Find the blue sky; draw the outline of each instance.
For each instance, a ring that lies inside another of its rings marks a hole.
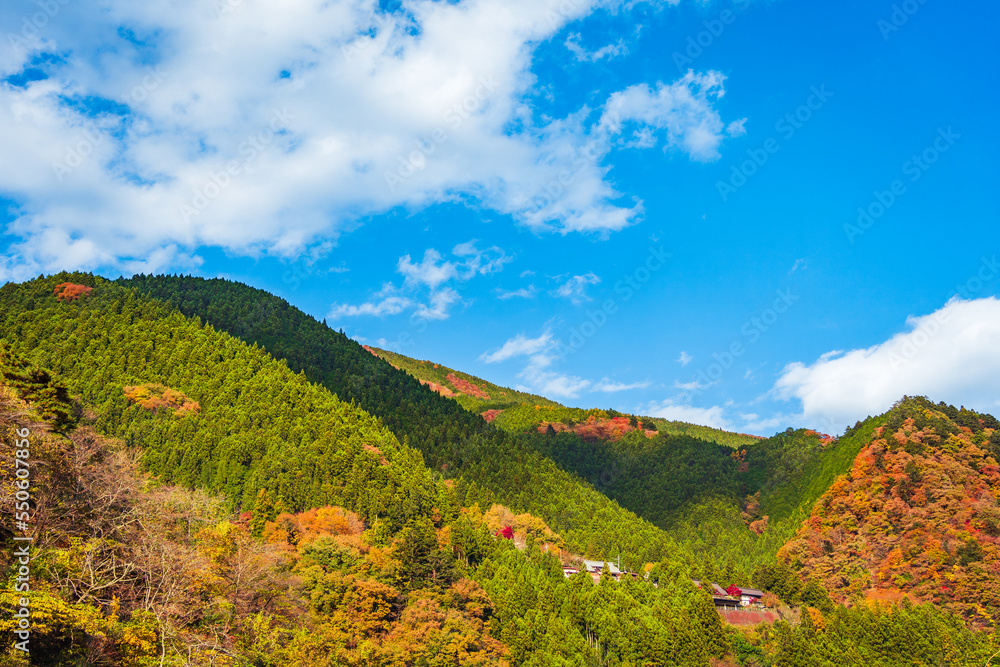
[[[63,269],[86,269],[111,277],[141,271],[224,276],[272,291],[355,338],[583,406],[608,407],[767,434],[795,425],[836,432],[910,393],[993,412],[1000,410],[1000,299],[997,98],[1000,8],[985,2],[649,2],[562,0],[392,3],[253,0],[155,2],[6,2],[0,12],[0,201],[5,218],[0,279],[17,281]]]

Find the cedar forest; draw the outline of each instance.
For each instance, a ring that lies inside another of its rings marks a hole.
[[[1000,424],[992,416],[905,396],[888,413],[862,420],[837,438],[792,428],[765,439],[609,410],[578,410],[434,364],[359,345],[275,296],[232,281],[147,275],[113,281],[86,274],[66,273],[0,288],[0,469],[4,586],[0,593],[0,666],[30,664],[14,647],[18,599],[30,595],[32,665],[413,666],[491,665],[549,667],[920,665],[1000,665],[1000,506]],[[30,431],[33,558],[31,593],[16,590],[14,442]],[[754,625],[729,623],[697,581],[760,588],[775,619]],[[636,577],[565,576],[563,568],[587,558],[616,563]]]

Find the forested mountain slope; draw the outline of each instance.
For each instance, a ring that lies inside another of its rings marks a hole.
[[[91,665],[138,667],[195,665],[329,667],[464,665],[490,667],[600,664],[625,667],[647,657],[665,665],[705,665],[728,650],[727,635],[708,598],[680,576],[660,582],[595,586],[587,575],[567,581],[555,557],[530,545],[523,551],[493,533],[479,508],[461,509],[448,519],[436,510],[410,518],[398,531],[379,519],[372,525],[347,509],[328,506],[261,519],[260,509],[237,516],[226,510],[226,498],[171,485],[139,472],[133,447],[98,433],[105,415],[76,403],[58,375],[27,363],[6,350],[0,388],[0,489],[0,528],[0,665]],[[16,647],[18,623],[13,611],[30,609],[30,657]],[[28,511],[15,507],[15,490],[25,478],[17,470],[30,470]],[[31,536],[29,569],[15,552],[25,546],[11,537]],[[15,588],[16,577],[27,578],[31,589]],[[384,494],[374,485],[365,495],[376,499]],[[175,416],[172,408],[160,406],[157,413]],[[368,507],[371,500],[355,498],[355,506]],[[15,526],[15,510],[24,515]],[[638,623],[643,633],[629,632]]]
[[[398,353],[377,348],[366,348],[395,367],[405,371],[439,393],[453,399],[468,410],[480,414],[503,430],[514,434],[532,430],[546,431],[550,424],[556,432],[575,432],[589,441],[621,438],[624,434],[637,430],[665,433],[691,436],[734,447],[755,443],[760,438],[709,427],[657,418],[624,414],[614,410],[571,408],[547,398],[496,385],[488,381],[428,360],[417,360]]]
[[[397,524],[436,505],[442,513],[455,504],[490,506],[496,501],[543,518],[564,538],[570,551],[595,557],[620,556],[635,568],[679,552],[666,535],[535,452],[323,325],[260,291],[223,281],[162,278],[164,293],[206,309],[205,318],[251,337],[246,343],[173,309],[172,305],[120,284],[83,274],[62,274],[0,289],[0,336],[32,361],[64,374],[71,388],[106,414],[100,427],[128,441],[144,438],[150,469],[171,481],[225,491],[235,505],[251,510],[261,489],[268,490],[261,502],[300,510],[306,503],[347,505],[367,486],[398,488],[398,501],[356,510],[366,519],[380,517]],[[131,405],[123,387],[160,384],[201,403],[200,413],[176,416]],[[52,293],[64,281],[93,288],[87,296],[60,301]],[[458,482],[454,492],[434,482],[409,443],[420,449],[428,466]],[[270,355],[283,351],[293,358],[276,361]],[[346,428],[347,420],[358,420],[359,428]]]
[[[1000,528],[1000,425],[994,417],[917,398],[905,398],[886,415],[883,424],[869,436],[849,472],[837,479],[817,504],[798,535],[781,549],[783,558],[802,573],[822,580],[835,597],[842,600],[872,599],[930,601],[959,613],[974,624],[991,625],[1000,620]]]
[[[364,346],[373,354],[385,360],[396,368],[406,372],[442,395],[455,399],[458,403],[471,412],[482,413],[489,410],[501,410],[524,403],[554,408],[564,407],[559,403],[545,397],[496,385],[486,380],[429,360],[419,360],[391,351],[373,347]]]
[[[509,404],[491,425],[477,415],[487,399],[471,396],[470,411],[418,381],[459,389],[447,376],[458,378],[464,396],[512,391],[439,365],[377,350],[370,351],[268,293],[226,280],[140,275],[123,282],[267,350],[346,400],[355,401],[422,452],[429,467],[460,479],[459,500],[487,505],[494,500],[543,517],[575,551],[601,557],[619,556],[632,567],[658,560],[666,553],[724,564],[731,561],[744,581],[758,564],[772,560],[778,548],[792,535],[817,498],[850,463],[859,448],[853,441],[833,445],[812,432],[783,433],[767,440],[687,425],[657,422],[658,432],[631,429],[615,442],[589,437],[587,431],[553,432],[557,429],[534,429],[541,420],[558,420],[585,426],[591,419],[629,421],[617,412],[571,409],[553,402]],[[591,496],[550,462],[579,476],[633,512],[667,529],[674,541],[608,504],[598,502],[596,511]],[[801,494],[797,483],[800,477],[811,480]],[[384,355],[398,370],[370,352]],[[518,401],[531,396],[510,393]],[[746,499],[761,491],[759,499]]]
[[[63,276],[0,288],[0,335],[9,349],[0,358],[11,378],[31,373],[26,360],[63,376],[69,390],[101,413],[97,428],[130,444],[142,442],[147,469],[169,482],[225,493],[236,508],[252,509],[259,495],[263,502],[293,510],[328,504],[351,505],[367,519],[384,518],[396,527],[436,505],[453,512],[458,501],[436,485],[417,451],[400,444],[392,433],[359,407],[343,402],[259,349],[107,281],[86,276]],[[168,390],[198,404],[196,409],[169,409],[141,404]],[[93,288],[89,294],[72,300],[58,300],[53,289],[70,277]]]
[[[709,597],[691,586],[690,552],[536,452],[533,444],[495,430],[467,411],[483,431],[461,431],[453,422],[442,425],[476,446],[458,471],[513,498],[516,512],[533,503],[570,528],[561,535],[576,553],[633,556],[650,561],[649,579],[593,582],[587,574],[566,578],[552,549],[560,541],[540,519],[490,505],[488,489],[442,478],[455,470],[430,470],[406,441],[403,415],[434,434],[431,415],[447,401],[355,345],[351,363],[367,357],[406,391],[395,397],[400,414],[375,417],[267,353],[125,286],[83,274],[64,274],[0,288],[0,403],[2,510],[0,541],[2,665],[28,664],[12,647],[18,566],[11,535],[24,529],[12,524],[17,434],[28,428],[33,461],[30,531],[35,539],[30,606],[34,615],[32,664],[158,665],[433,666],[456,665],[566,667],[665,665],[896,665],[904,647],[911,664],[984,665],[996,651],[995,635],[971,632],[957,619],[929,605],[906,608],[833,607],[818,584],[795,579],[789,567],[762,568],[758,576],[791,603],[818,606],[790,613],[772,628],[740,629],[722,626]],[[779,509],[804,497],[787,487],[808,479],[808,488],[821,488],[836,457],[815,454],[815,436],[795,431],[752,467],[749,453],[690,442],[717,457],[724,480],[761,474],[762,506]],[[496,517],[510,517],[519,528],[518,544],[497,535]],[[447,453],[448,435],[437,433],[429,457]],[[365,388],[364,378],[347,374],[348,385]],[[392,418],[404,441],[382,425]],[[700,568],[720,557],[708,550]],[[372,389],[365,400],[391,397]],[[877,427],[873,419],[850,437]]]

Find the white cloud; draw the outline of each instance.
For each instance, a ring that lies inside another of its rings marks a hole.
[[[460,267],[464,279],[468,279],[477,275],[488,275],[502,271],[504,265],[514,260],[513,256],[507,255],[500,247],[492,246],[484,250],[479,250],[475,240],[456,245],[451,252],[454,256],[465,258]]]
[[[530,357],[527,365],[517,376],[528,382],[534,392],[549,398],[576,398],[591,385],[590,380],[550,370],[548,370],[555,358],[543,352]]]
[[[552,344],[554,339],[550,331],[546,331],[536,338],[529,338],[520,334],[508,340],[497,350],[481,355],[479,359],[487,363],[495,363],[519,356],[530,356],[549,348]]]
[[[213,246],[248,255],[295,256],[311,245],[335,240],[364,217],[400,206],[417,207],[464,198],[540,229],[607,232],[631,224],[642,211],[641,203],[623,207],[602,163],[611,147],[593,136],[612,133],[612,117],[668,128],[667,140],[700,161],[717,154],[723,125],[712,105],[723,92],[721,74],[690,75],[653,93],[610,96],[601,130],[590,125],[588,109],[540,122],[525,103],[536,85],[533,49],[598,8],[618,9],[627,4],[618,0],[471,0],[459,3],[412,1],[395,13],[384,12],[374,0],[255,0],[232,5],[201,0],[106,0],[96,12],[90,3],[59,3],[59,12],[38,34],[13,47],[7,38],[0,45],[0,78],[20,72],[42,50],[66,56],[43,66],[51,78],[22,86],[0,85],[0,195],[16,203],[8,233],[18,238],[0,267],[0,280],[71,268],[124,267],[167,247],[157,265],[190,262],[200,246]],[[535,198],[569,169],[574,176],[557,199],[540,206]],[[3,3],[0,23],[19,30],[26,3]],[[86,105],[101,98],[113,102],[99,112]],[[56,172],[52,164],[72,165]]]
[[[552,370],[552,366],[559,358],[560,341],[547,329],[536,338],[528,338],[523,333],[509,339],[499,349],[480,355],[480,360],[486,363],[496,363],[519,357],[527,357],[527,363],[517,376],[526,382],[525,390],[552,398],[576,398],[593,383],[589,380]]]
[[[624,40],[620,40],[616,43],[607,45],[592,52],[585,49],[581,44],[581,35],[578,33],[570,33],[564,43],[567,49],[575,56],[578,61],[587,62],[595,62],[606,57],[612,59],[617,56],[628,53],[628,49],[625,44]]]
[[[629,122],[638,124],[636,131],[641,145],[649,146],[649,138],[641,133],[646,127],[666,131],[667,148],[680,147],[694,159],[700,161],[716,160],[719,156],[719,148],[725,136],[737,136],[744,132],[742,120],[725,127],[719,115],[712,107],[712,102],[724,95],[724,75],[714,70],[700,75],[690,71],[683,77],[669,86],[659,82],[654,91],[645,83],[633,85],[623,91],[612,94],[605,106],[599,127],[612,134],[619,134]]]
[[[422,284],[434,289],[440,284],[457,276],[455,265],[450,262],[442,262],[442,257],[439,252],[433,249],[425,250],[424,259],[419,263],[413,263],[409,254],[399,259],[397,271],[404,276],[407,283],[413,285]]]
[[[744,118],[729,123],[726,129],[726,134],[730,137],[739,137],[746,134],[745,124],[748,119]]]
[[[718,405],[707,408],[694,407],[689,405],[677,404],[668,399],[661,402],[652,402],[640,410],[641,413],[674,421],[679,421],[727,430],[732,430],[732,426],[725,415],[725,409]]]
[[[681,365],[686,367],[693,359],[693,357],[685,351],[681,351],[680,355],[677,360]]]
[[[398,294],[395,288],[387,282],[382,290],[374,295],[372,300],[358,305],[333,303],[327,316],[328,320],[335,321],[344,317],[369,316],[381,317],[398,314],[413,307],[415,303],[410,299]]]
[[[697,379],[687,383],[681,383],[675,380],[674,387],[680,389],[685,392],[690,392],[699,391],[703,389],[708,385],[701,384]]]
[[[592,299],[587,293],[588,286],[598,284],[602,281],[597,275],[592,272],[585,273],[587,274],[573,276],[568,279],[553,292],[554,295],[570,299],[572,303],[578,304]]]
[[[808,268],[807,261],[803,257],[798,259],[797,258],[788,274],[792,274],[801,269],[804,270]]]
[[[906,319],[907,329],[884,342],[865,349],[828,352],[809,366],[799,362],[787,365],[772,391],[780,399],[801,401],[804,422],[818,424],[831,432],[838,431],[860,419],[883,412],[904,395],[926,395],[935,402],[941,401],[985,411],[995,410],[998,396],[996,378],[1000,376],[1000,300],[992,297],[968,301],[953,299],[935,313]]]
[[[529,287],[511,291],[507,291],[497,288],[495,291],[499,300],[504,301],[514,298],[534,298],[536,291],[534,285],[529,285]]]
[[[652,384],[648,381],[628,384],[626,383],[615,382],[606,377],[591,388],[591,391],[597,392],[614,393],[631,390],[647,388]]]
[[[420,304],[414,313],[414,317],[418,319],[431,320],[443,320],[449,317],[448,309],[453,304],[460,300],[459,293],[450,288],[445,288],[430,294],[430,305]]]
[[[332,321],[343,317],[396,315],[412,309],[414,318],[425,320],[443,320],[449,318],[449,308],[461,300],[461,296],[454,288],[442,285],[448,282],[462,283],[476,277],[501,271],[504,265],[514,259],[498,247],[493,246],[485,250],[478,250],[475,240],[455,245],[451,253],[461,261],[445,260],[441,253],[432,248],[426,250],[421,262],[414,262],[409,254],[398,259],[397,272],[405,278],[401,287],[388,283],[367,302],[358,305],[334,304],[328,316]],[[416,294],[425,288],[429,291],[427,303],[422,302]]]

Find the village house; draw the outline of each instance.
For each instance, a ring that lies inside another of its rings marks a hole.
[[[614,563],[605,561],[598,561],[584,560],[581,566],[565,566],[562,568],[565,576],[569,578],[583,570],[590,574],[596,584],[601,578],[603,570],[606,564],[611,577],[616,581],[620,581],[624,575],[636,579],[636,574],[623,571]]]
[[[763,606],[763,592],[756,589],[737,587],[739,592],[741,602],[743,606]]]
[[[763,606],[763,592],[755,589],[745,588],[733,585],[725,589],[715,583],[709,583],[707,591],[711,594],[716,610],[737,610],[742,607],[755,606]],[[702,582],[695,580],[691,580],[697,588],[702,588]]]

